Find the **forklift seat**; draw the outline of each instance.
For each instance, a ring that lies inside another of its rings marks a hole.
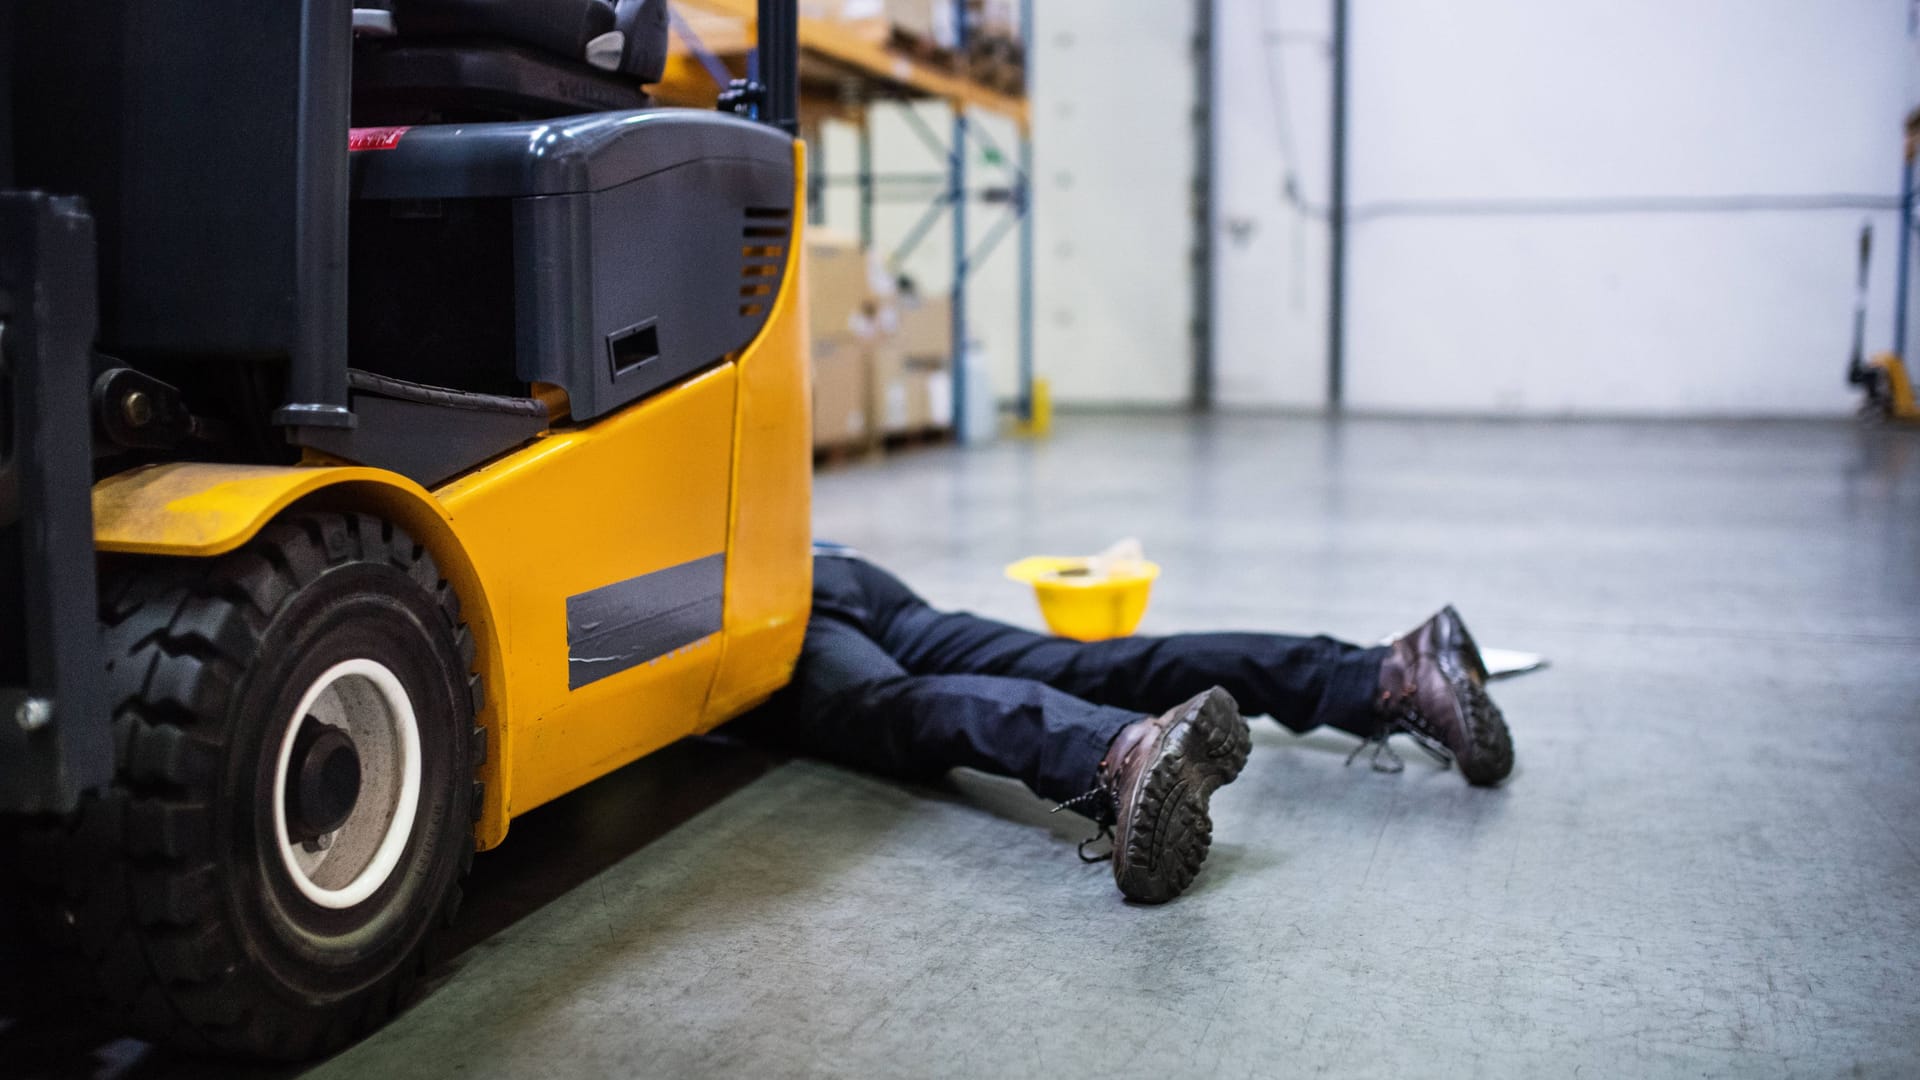
[[[391,28],[392,35],[405,40],[456,39],[519,45],[634,79],[642,85],[657,83],[663,75],[668,45],[669,21],[667,0],[360,0],[355,12],[357,28]]]

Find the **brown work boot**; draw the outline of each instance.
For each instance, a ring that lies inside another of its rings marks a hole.
[[[1112,862],[1116,885],[1129,900],[1160,904],[1180,894],[1194,879],[1209,849],[1212,825],[1208,810],[1209,797],[1217,788],[1235,779],[1245,764],[1251,747],[1249,730],[1232,696],[1218,686],[1157,717],[1142,719],[1119,731],[1098,770],[1099,784],[1111,801],[1114,834]]]
[[[1383,721],[1380,731],[1367,743],[1375,746],[1374,768],[1398,772],[1400,763],[1384,745],[1391,735],[1403,732],[1444,763],[1457,762],[1465,778],[1474,785],[1494,785],[1506,778],[1512,769],[1513,751],[1509,732],[1500,711],[1485,690],[1487,673],[1476,644],[1456,611],[1450,604],[1424,623],[1391,643],[1389,656],[1382,662],[1376,707]],[[1380,759],[1384,752],[1390,764],[1383,766]]]

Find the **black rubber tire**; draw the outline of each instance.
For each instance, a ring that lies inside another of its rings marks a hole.
[[[143,1037],[201,1052],[295,1060],[330,1052],[393,1016],[430,957],[432,938],[454,918],[474,849],[475,768],[483,758],[472,639],[460,616],[458,598],[423,547],[395,525],[364,514],[302,513],[273,523],[240,551],[216,559],[131,559],[105,569],[102,614],[116,741],[116,783],[68,818],[30,831],[24,864],[37,872],[42,911],[63,946],[76,953],[112,1017]],[[343,910],[326,909],[301,896],[279,855],[270,799],[278,739],[302,692],[333,663],[357,657],[375,658],[399,678],[418,718],[422,780],[418,812],[399,866],[367,900]]]

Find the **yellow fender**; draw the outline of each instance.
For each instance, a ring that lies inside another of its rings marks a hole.
[[[486,786],[475,841],[484,850],[503,840],[508,826],[506,762],[512,761],[508,743],[511,733],[502,719],[502,703],[509,701],[506,666],[494,611],[477,572],[442,505],[420,485],[394,472],[358,466],[271,466],[194,463],[171,463],[143,467],[102,479],[92,490],[96,548],[103,552],[149,556],[212,557],[238,550],[275,518],[297,505],[375,513],[403,527],[432,553],[445,579],[455,587],[475,643],[485,691],[478,721],[488,732],[488,756],[479,773]]]

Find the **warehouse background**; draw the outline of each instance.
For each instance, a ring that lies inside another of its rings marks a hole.
[[[1920,793],[1920,427],[1852,419],[1861,397],[1844,382],[1861,226],[1875,230],[1866,349],[1893,349],[1901,124],[1920,97],[1920,0],[801,0],[801,116],[814,185],[803,253],[759,210],[741,235],[755,267],[799,255],[810,318],[814,433],[812,533],[864,552],[937,606],[1046,630],[1060,617],[1010,566],[1134,540],[1157,565],[1139,634],[1268,629],[1372,643],[1456,605],[1483,644],[1546,668],[1495,684],[1521,763],[1509,783],[1481,791],[1407,746],[1399,775],[1377,775],[1349,735],[1254,720],[1254,761],[1214,803],[1207,870],[1175,904],[1152,910],[1120,902],[1109,867],[1074,855],[1096,826],[1007,779],[973,771],[906,782],[788,753],[737,727],[682,740],[516,817],[508,842],[478,858],[445,952],[395,1022],[322,1063],[223,1063],[121,1037],[125,1024],[30,977],[0,982],[0,1075],[141,1080],[292,1077],[1325,1075],[1920,1076],[1920,862],[1911,839]],[[675,0],[675,45],[658,100],[704,110],[754,67],[756,0]],[[142,869],[124,891],[135,912],[173,910]],[[1028,359],[1067,416],[1024,410]],[[0,936],[0,970],[39,975],[27,941]],[[578,734],[559,711],[534,724],[532,743]],[[742,314],[774,293],[757,268],[741,283]],[[958,244],[951,196],[963,161],[967,194]],[[1065,576],[1108,588],[1092,561]]]
[[[1868,348],[1891,349],[1901,118],[1920,98],[1920,43],[1913,0],[1699,0],[1564,7],[1512,0],[1374,0],[1353,4],[1349,31],[1348,222],[1345,405],[1355,411],[1486,415],[1843,416],[1856,404],[1843,380],[1859,230],[1874,227]],[[1031,38],[1034,143],[1036,354],[1058,402],[1070,407],[1183,407],[1194,397],[1194,185],[1212,186],[1209,324],[1216,404],[1229,409],[1323,409],[1328,400],[1331,3],[1255,0],[1170,5],[1149,0],[1049,0],[1036,4]],[[1002,244],[976,269],[970,298],[975,354],[1004,398],[1016,389],[1018,270],[1013,244]],[[875,111],[875,171],[927,171],[941,166],[898,114],[908,108],[944,132],[946,106],[926,102]],[[952,279],[949,233],[934,228],[901,267],[932,292]],[[877,210],[876,246],[889,250],[915,226],[923,206],[903,198]],[[855,160],[851,128],[835,126],[822,147],[831,172]],[[1189,66],[1211,39],[1210,108],[1201,110]],[[851,229],[855,194],[842,185],[829,196],[828,224]],[[1003,147],[1017,141],[1012,123],[981,112],[973,120]],[[1195,117],[1212,117],[1212,168],[1196,157]],[[969,165],[985,183],[1009,167],[976,149]],[[976,240],[995,226],[992,213],[973,214]]]

